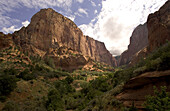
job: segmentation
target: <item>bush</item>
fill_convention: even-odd
[[[166,53],[165,53],[161,56],[161,60],[162,60],[158,68],[158,70],[165,70],[170,69],[170,52]]]
[[[58,80],[60,81],[56,81],[54,85],[55,85],[56,89],[60,92],[60,95],[69,94],[67,93],[75,92],[75,90],[71,85],[66,82],[68,81],[62,80]]]
[[[36,77],[35,73],[30,73],[29,69],[25,69],[24,71],[20,73],[17,77],[19,78],[23,78],[22,79],[27,81],[30,80],[37,78]]]
[[[14,102],[12,101],[8,101],[3,108],[2,111],[19,111],[18,105]]]
[[[58,90],[55,89],[51,90],[48,94],[48,100],[46,102],[46,107],[48,111],[64,111],[64,105],[63,107],[64,103],[65,102],[63,102],[60,94]]]
[[[51,58],[47,56],[47,58],[46,56],[44,60],[47,65],[53,68],[55,68],[54,60]]]
[[[67,76],[65,80],[66,80],[68,84],[71,84],[72,83],[74,79],[70,76]]]
[[[146,103],[145,101],[144,105],[147,111],[169,111],[170,107],[170,93],[166,92],[166,87],[161,87],[161,91],[159,92],[156,88],[155,86],[154,89],[155,89],[154,94],[156,95],[152,96],[147,96],[146,99]]]
[[[7,75],[1,75],[0,78],[0,94],[1,96],[4,95],[6,96],[10,94],[17,86],[16,81],[17,83],[17,80],[15,76]]]

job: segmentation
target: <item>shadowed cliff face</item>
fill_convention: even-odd
[[[167,92],[170,92],[170,81],[169,83],[170,75],[170,71],[169,69],[165,71],[161,71],[147,72],[138,76],[133,78],[127,82],[124,86],[123,92],[118,95],[117,96],[118,99],[122,101],[124,105],[129,107],[133,105],[131,104],[134,102],[136,107],[139,108],[143,108],[142,104],[144,103],[146,94],[147,95],[153,95],[153,86],[160,88],[160,86],[166,86],[167,88]],[[133,65],[137,63],[138,63],[141,58],[145,57],[153,51],[155,50],[162,45],[163,45],[167,42],[166,41],[170,40],[170,1],[167,1],[158,11],[154,13],[149,15],[147,22],[148,32],[148,46],[138,52],[134,55],[132,60],[131,62]]]
[[[164,6],[161,7],[160,10],[154,13],[149,15],[147,22],[148,31],[149,47],[149,51],[153,51],[154,50],[165,43],[166,43],[166,41],[170,40],[170,1],[167,1]]]
[[[23,28],[19,31],[14,34],[15,35],[14,39],[15,43],[19,45],[25,50],[34,51],[32,52],[40,55],[43,57],[50,48],[56,49],[58,46],[65,46],[81,53],[85,56],[89,56],[90,57],[94,60],[101,62],[103,62],[112,66],[116,66],[116,63],[109,51],[105,47],[104,43],[97,41],[87,36],[84,36],[82,32],[76,25],[76,24],[69,19],[49,8],[50,9],[43,9],[41,10],[32,17],[31,22],[26,28]]]
[[[121,55],[119,65],[123,65],[128,64],[131,60],[134,54],[141,50],[142,49],[147,46],[148,42],[148,33],[147,24],[145,23],[144,25],[140,25],[136,27],[136,28],[133,32],[131,37],[130,38],[130,43],[128,47],[128,50],[124,51]]]
[[[164,6],[161,7],[158,11],[154,13],[149,15],[147,21],[144,25],[139,25],[134,31],[130,39],[130,43],[128,47],[128,50],[122,53],[121,56],[119,64],[120,65],[128,64],[130,61],[133,64],[137,63],[140,59],[141,57],[145,57],[147,54],[148,53],[153,51],[162,45],[166,43],[166,41],[169,41],[170,39],[170,2],[168,1],[167,1]],[[144,49],[143,49],[144,47],[148,47]],[[145,51],[146,50],[148,51]],[[146,53],[143,53],[144,52]]]
[[[149,15],[147,21],[148,35],[148,46],[145,48],[141,50],[133,56],[131,61],[131,65],[133,65],[140,61],[141,58],[145,57],[150,53],[155,50],[159,47],[166,43],[168,41],[170,41],[170,1],[167,1],[158,11],[154,13]]]

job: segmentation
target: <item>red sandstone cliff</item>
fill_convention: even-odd
[[[115,59],[112,58],[112,56],[103,43],[93,39],[87,36],[84,36],[82,32],[76,25],[76,24],[69,19],[49,8],[50,9],[43,9],[41,10],[32,17],[31,22],[26,29],[24,26],[21,30],[14,33],[15,37],[14,38],[15,43],[22,47],[24,50],[33,51],[31,52],[41,55],[39,56],[43,56],[52,48],[54,49],[60,46],[67,46],[65,47],[70,48],[73,50],[77,51],[85,56],[89,56],[90,57],[94,60],[101,62],[103,62],[112,66],[116,65]]]

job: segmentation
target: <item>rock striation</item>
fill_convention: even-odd
[[[69,19],[51,9],[52,8],[47,8],[49,9],[42,9],[31,18],[31,23],[26,27],[24,27],[20,30],[14,33],[14,40],[16,44],[20,46],[25,50],[34,53],[32,54],[37,54],[41,56],[45,56],[47,52],[51,49],[53,49],[64,46],[73,50],[77,51],[82,54],[82,55],[91,57],[94,60],[99,62],[103,62],[107,64],[112,66],[116,66],[116,64],[115,60],[110,53],[106,48],[104,43],[98,41],[93,39],[88,36],[84,36],[82,32],[76,25],[76,24]]]
[[[145,24],[137,26],[133,32],[131,37],[130,38],[130,44],[128,45],[128,49],[122,53],[120,58],[119,63],[120,67],[122,65],[128,64],[131,60],[133,56],[134,55],[139,51],[148,45],[148,32],[147,25],[145,22]]]

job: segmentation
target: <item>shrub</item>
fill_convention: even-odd
[[[18,105],[13,101],[8,101],[3,108],[2,111],[19,111]]]
[[[17,80],[15,76],[5,75],[1,75],[0,78],[0,95],[5,95],[6,96],[10,94],[17,86],[16,81],[17,83]]]
[[[21,78],[24,80],[28,80],[26,81],[31,80],[36,78],[36,74],[34,73],[30,73],[29,69],[25,69],[24,71],[20,73],[20,74],[16,77]]]
[[[154,87],[155,91],[154,89],[154,94],[156,95],[152,96],[147,96],[146,99],[146,103],[145,101],[144,105],[147,111],[169,111],[170,107],[170,93],[166,92],[166,87],[161,87],[161,91],[160,92],[155,88],[157,87]]]
[[[46,56],[44,60],[46,64],[53,68],[55,68],[54,60],[51,58],[47,56],[47,58]]]
[[[165,53],[161,56],[161,60],[163,61],[161,61],[159,66],[158,69],[159,70],[165,70],[170,69],[170,52],[166,53]]]
[[[68,84],[71,84],[72,83],[74,79],[70,76],[67,76],[65,80],[66,80]]]
[[[63,102],[60,94],[58,90],[55,89],[51,90],[48,94],[48,100],[46,102],[46,107],[48,111],[64,111],[64,105],[63,107],[64,103],[65,102]]]

